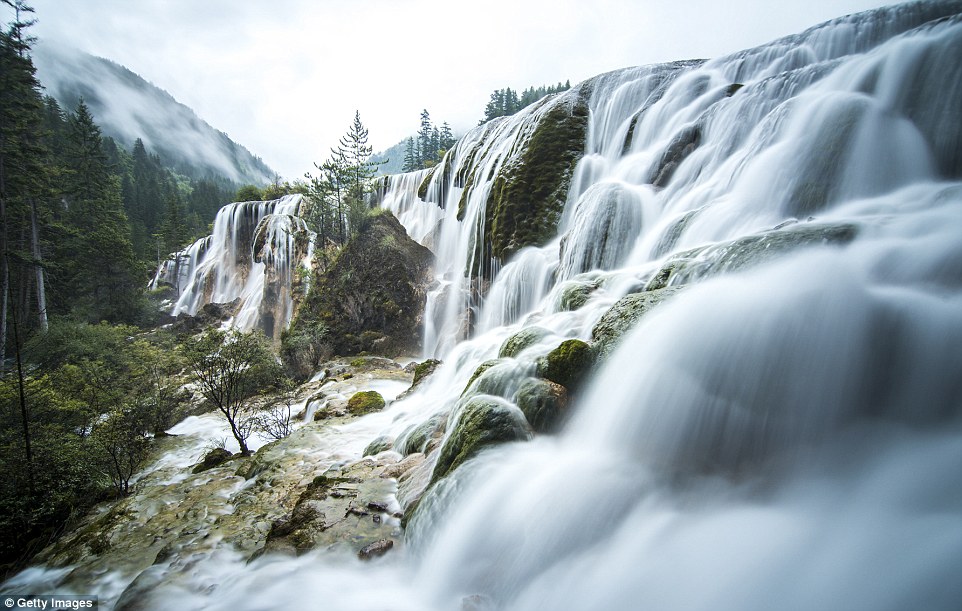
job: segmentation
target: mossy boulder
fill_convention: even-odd
[[[395,445],[398,452],[405,456],[427,451],[432,442],[436,444],[443,434],[448,420],[447,413],[436,414],[420,424],[401,434]]]
[[[579,309],[584,306],[599,286],[598,282],[574,279],[566,282],[561,287],[556,307],[558,312],[574,311]]]
[[[394,439],[389,436],[383,435],[378,437],[366,446],[361,456],[372,456],[391,449],[394,443]]]
[[[414,370],[414,375],[412,383],[412,387],[417,385],[427,377],[433,373],[441,363],[441,361],[436,359],[428,359],[428,360],[418,363]]]
[[[572,391],[578,388],[594,365],[595,361],[595,353],[592,347],[585,342],[577,339],[564,340],[560,345],[545,356],[538,360],[538,373],[541,377],[561,385]]]
[[[568,405],[568,394],[565,387],[551,381],[537,378],[531,378],[522,383],[515,397],[515,402],[535,432],[542,433],[551,433],[556,431],[562,422],[566,414]]]
[[[232,453],[224,448],[214,448],[207,453],[202,461],[192,469],[192,473],[200,473],[218,466],[228,461],[233,457]]]
[[[462,396],[464,396],[481,375],[490,368],[503,362],[505,362],[501,358],[497,359],[491,359],[483,362],[477,367],[465,386],[462,392]]]
[[[598,359],[605,359],[615,350],[624,335],[633,328],[646,313],[677,293],[681,289],[676,287],[630,294],[617,301],[601,318],[592,329],[592,342]]]
[[[341,355],[365,354],[392,356],[419,351],[422,332],[422,317],[427,289],[433,279],[433,256],[429,250],[409,238],[401,224],[386,210],[368,217],[360,232],[344,246],[331,264],[313,279],[310,293],[298,311],[292,324],[290,335],[295,336],[305,329],[322,323],[331,353]]]
[[[354,416],[358,416],[367,414],[382,410],[386,404],[384,398],[376,391],[362,391],[354,394],[348,401],[347,408],[349,413]]]
[[[503,342],[499,350],[499,358],[514,358],[524,350],[551,334],[549,330],[536,326],[532,326],[524,328],[511,336]]]
[[[491,396],[477,396],[468,400],[460,409],[450,434],[442,446],[431,478],[432,484],[449,474],[466,461],[475,456],[483,449],[490,446],[513,441],[529,440],[531,434],[528,423],[520,410],[506,401]]]
[[[477,395],[488,395],[499,396],[507,399],[511,398],[516,391],[519,383],[528,373],[531,365],[508,359],[497,359],[483,362],[475,372],[463,391],[462,396]]]
[[[744,270],[770,261],[801,248],[830,245],[843,245],[852,241],[857,234],[857,226],[850,224],[792,223],[772,230],[705,247],[701,247],[682,252],[670,257],[652,277],[646,287],[647,290],[654,290],[668,286],[677,286],[725,274]]]

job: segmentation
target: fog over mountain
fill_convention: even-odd
[[[138,138],[142,139],[148,149],[183,174],[197,178],[212,174],[224,176],[236,182],[262,184],[269,182],[274,172],[264,161],[197,116],[193,110],[175,100],[170,94],[117,63],[87,54],[80,50],[42,40],[34,48],[33,57],[39,79],[49,95],[53,96],[65,109],[73,110],[82,96],[104,133],[128,147]]]

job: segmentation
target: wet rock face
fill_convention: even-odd
[[[593,367],[596,359],[594,351],[590,345],[583,341],[575,339],[570,339],[564,341],[547,355],[538,360],[538,374],[545,379],[563,386],[570,391],[576,391]]]
[[[359,235],[347,244],[327,270],[318,276],[310,294],[301,306],[289,333],[292,337],[305,333],[320,321],[326,329],[326,339],[333,354],[348,355],[367,353],[388,356],[417,352],[420,347],[423,311],[426,291],[432,280],[433,255],[429,250],[409,238],[400,223],[389,212],[383,211],[372,217]]]
[[[391,480],[380,476],[384,466],[371,458],[351,464],[342,471],[331,471],[316,477],[299,496],[290,514],[273,522],[264,546],[256,555],[275,552],[299,555],[313,549],[350,546],[364,560],[384,554],[400,541],[400,531],[397,514],[384,499],[394,493],[394,485]]]
[[[568,394],[565,387],[547,380],[533,378],[524,382],[519,389],[515,397],[515,402],[535,432],[540,433],[552,433],[557,431],[566,416],[568,404]]]
[[[670,257],[652,277],[645,289],[650,290],[686,284],[725,274],[739,271],[768,262],[802,248],[817,246],[841,246],[853,241],[858,232],[857,226],[849,223],[838,224],[804,223],[793,223],[757,234],[747,236],[731,241],[685,251]]]
[[[499,358],[503,358],[507,357],[514,358],[524,350],[550,334],[550,331],[541,327],[533,326],[525,328],[511,336],[503,342],[499,350]]]
[[[617,347],[622,337],[635,326],[646,313],[674,295],[681,289],[677,287],[669,287],[656,290],[630,294],[617,301],[601,318],[592,329],[592,343],[599,359],[607,358]]]

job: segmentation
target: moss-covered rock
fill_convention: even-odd
[[[494,178],[485,209],[485,242],[490,245],[490,255],[504,260],[512,253],[527,245],[543,245],[555,235],[575,165],[584,152],[589,110],[587,103],[578,90],[571,90],[559,98],[548,101],[538,117],[537,122],[517,157],[506,162]]]
[[[348,411],[351,415],[358,416],[371,413],[382,410],[386,404],[384,398],[376,391],[362,391],[354,394],[348,401],[347,407]]]
[[[431,479],[432,483],[446,476],[486,447],[507,442],[526,440],[530,438],[530,429],[524,416],[518,408],[505,401],[489,396],[478,396],[470,399],[461,407],[452,431],[442,446]]]
[[[214,448],[207,453],[202,461],[192,469],[192,473],[200,473],[218,466],[228,461],[233,457],[232,453],[224,448]]]
[[[297,336],[301,329],[322,323],[332,354],[353,355],[364,353],[391,356],[418,351],[420,345],[424,302],[427,288],[432,280],[433,256],[430,251],[408,237],[402,225],[387,211],[370,216],[361,232],[344,247],[330,266],[311,283],[312,289],[293,321],[290,336]]]
[[[599,285],[597,281],[588,281],[575,279],[567,281],[562,285],[558,298],[557,306],[557,311],[561,312],[578,310],[587,303],[593,293],[598,289]]]
[[[562,422],[566,414],[568,403],[568,395],[565,387],[551,381],[535,378],[531,378],[522,383],[515,397],[515,402],[535,432],[542,433],[548,433],[555,432]]]
[[[630,294],[617,301],[601,318],[592,329],[592,344],[599,359],[607,358],[618,345],[624,335],[633,328],[646,313],[682,289],[675,287]]]
[[[417,365],[414,370],[414,377],[412,383],[412,387],[417,385],[427,377],[433,373],[441,363],[441,361],[436,359],[429,359],[422,362]]]
[[[462,396],[477,395],[491,395],[510,399],[516,391],[519,383],[529,374],[530,364],[528,364],[510,359],[498,359],[491,361],[486,361],[480,366],[464,389]]]
[[[549,330],[536,326],[525,327],[525,328],[506,339],[502,344],[499,350],[499,358],[514,358],[524,350],[540,341],[551,333]]]
[[[572,391],[576,390],[594,365],[595,361],[595,354],[593,348],[585,342],[577,339],[570,339],[564,341],[547,355],[538,360],[538,373],[541,377],[561,385]]]
[[[448,420],[447,412],[434,415],[420,424],[401,434],[395,445],[398,452],[405,456],[416,453],[426,453],[433,442],[438,442],[443,434]]]
[[[378,437],[366,446],[361,456],[372,456],[391,449],[394,443],[394,439],[389,436],[383,435]]]
[[[732,241],[689,250],[670,257],[648,282],[646,289],[651,290],[690,283],[724,274],[743,270],[770,261],[800,248],[824,245],[841,245],[851,242],[857,234],[857,226],[848,223],[836,224],[796,223],[761,233],[740,238]]]
[[[503,359],[491,359],[481,363],[476,369],[466,384],[462,392],[462,396],[464,396],[481,375],[490,368],[503,362]]]

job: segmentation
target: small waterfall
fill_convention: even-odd
[[[174,254],[161,265],[151,283],[152,288],[168,285],[179,291],[171,312],[174,316],[183,313],[194,316],[205,304],[239,302],[231,324],[241,330],[260,329],[269,337],[277,338],[290,321],[293,313],[295,289],[306,294],[306,283],[313,253],[314,235],[299,215],[303,200],[302,195],[289,195],[277,200],[233,203],[222,208],[216,216],[212,235],[199,240],[183,251]]]

